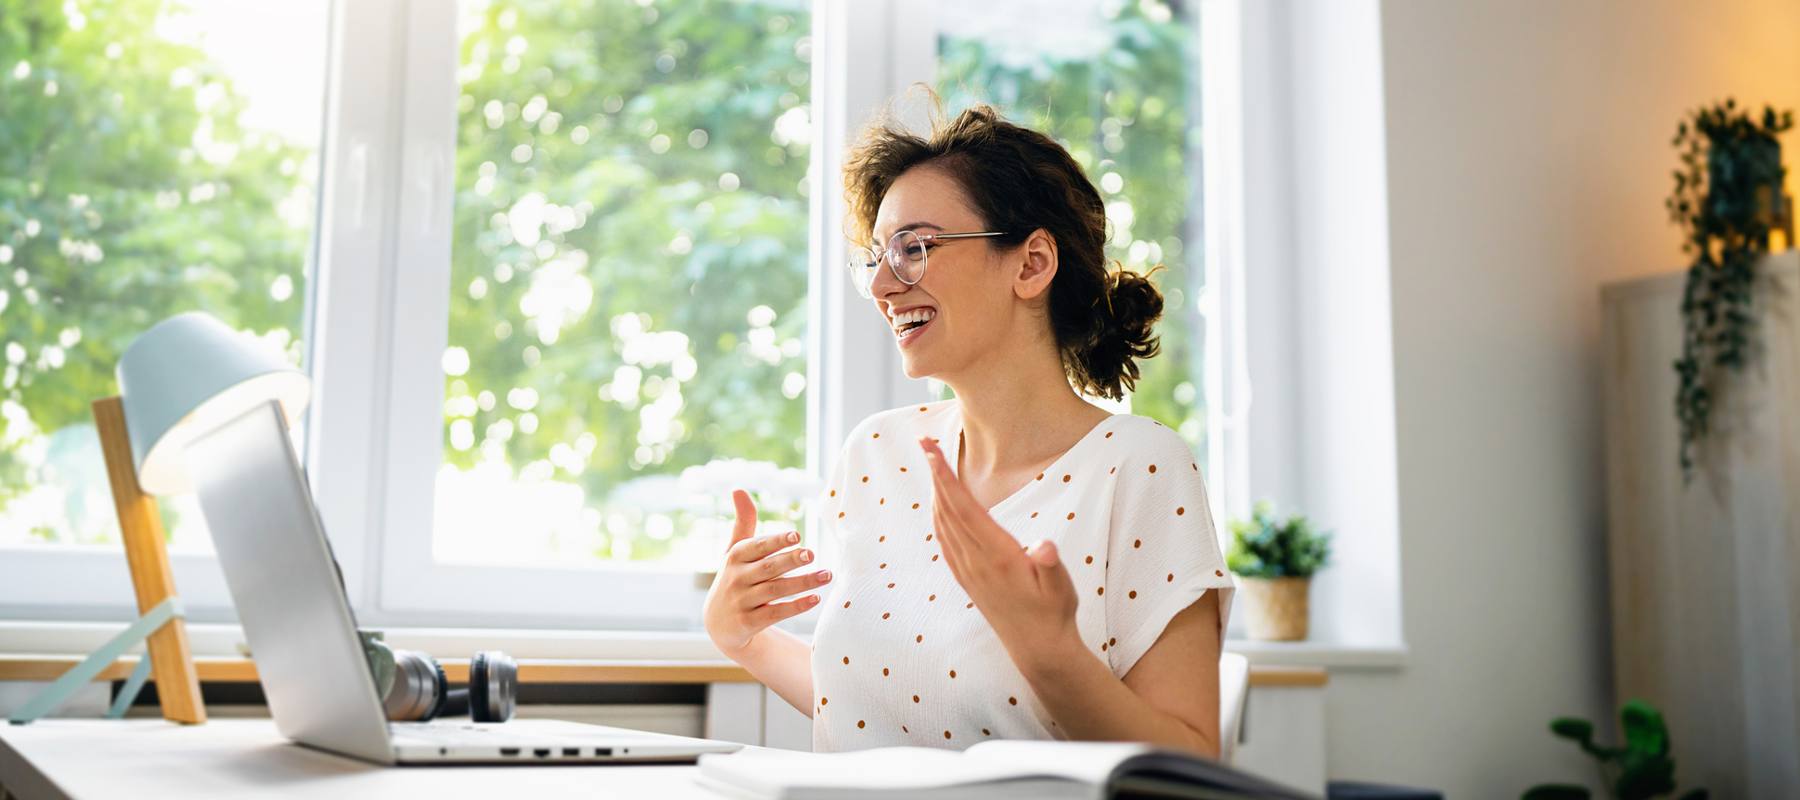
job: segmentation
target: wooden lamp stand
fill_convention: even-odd
[[[24,724],[48,714],[138,642],[147,641],[147,657],[141,659],[106,716],[119,719],[135,698],[152,668],[164,719],[193,725],[207,721],[184,622],[184,614],[175,588],[157,503],[139,484],[120,397],[114,396],[95,401],[92,406],[141,618],[66,673],[9,719],[13,724]]]

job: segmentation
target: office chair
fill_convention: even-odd
[[[1231,764],[1241,737],[1244,716],[1247,705],[1249,664],[1246,656],[1240,653],[1226,652],[1221,654],[1219,667],[1220,683],[1220,763]]]

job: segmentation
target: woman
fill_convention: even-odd
[[[845,176],[854,237],[871,245],[852,257],[858,288],[894,330],[908,377],[935,377],[952,388],[957,399],[877,413],[854,428],[833,470],[820,515],[841,556],[837,568],[786,575],[814,560],[794,533],[752,538],[756,510],[742,491],[734,494],[738,526],[704,611],[707,630],[719,649],[812,719],[815,751],[905,744],[962,747],[991,737],[1143,741],[1218,757],[1218,657],[1233,586],[1216,543],[1198,463],[1177,433],[1145,417],[1108,414],[1076,393],[1118,398],[1139,376],[1135,360],[1155,356],[1162,297],[1143,275],[1109,270],[1103,255],[1106,222],[1101,197],[1068,153],[1047,136],[1004,122],[990,107],[976,106],[925,138],[884,126],[872,127],[850,157]],[[824,603],[812,646],[772,624]]]

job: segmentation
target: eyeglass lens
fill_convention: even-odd
[[[865,247],[854,248],[850,253],[850,265],[856,287],[863,297],[872,297],[872,286],[879,258],[883,258],[898,279],[910,285],[922,279],[927,263],[927,247],[915,232],[907,230],[898,232],[889,239],[887,247],[883,253],[878,255]]]

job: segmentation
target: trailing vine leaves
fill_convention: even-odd
[[[1680,379],[1675,405],[1680,428],[1680,464],[1685,479],[1691,479],[1696,442],[1707,434],[1721,368],[1741,369],[1747,358],[1752,325],[1753,264],[1767,251],[1770,227],[1782,203],[1782,186],[1785,173],[1776,136],[1792,127],[1792,112],[1765,107],[1758,119],[1730,99],[1694,110],[1679,126],[1673,141],[1682,165],[1674,171],[1675,187],[1665,206],[1684,234],[1683,250],[1691,259],[1681,307],[1684,325],[1682,355],[1673,365]]]

